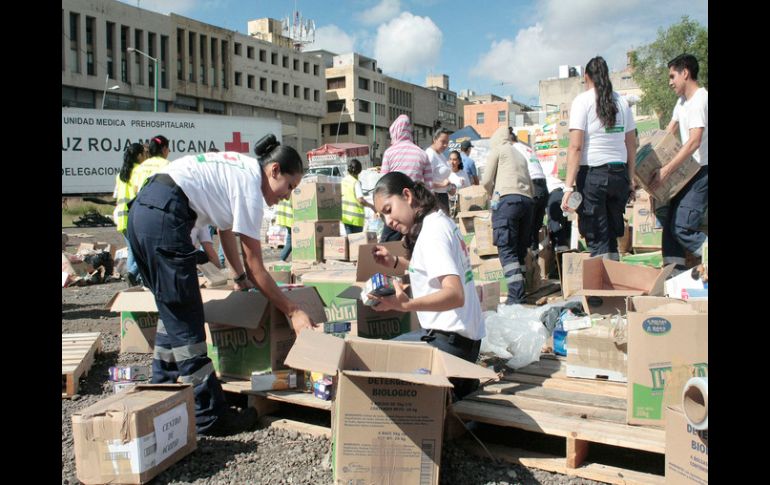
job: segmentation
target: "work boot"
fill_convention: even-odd
[[[250,407],[238,411],[230,407],[226,407],[224,412],[217,419],[211,427],[204,431],[197,434],[201,435],[223,437],[254,430],[258,422],[258,418],[256,410]]]

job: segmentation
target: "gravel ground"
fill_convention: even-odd
[[[317,438],[292,431],[265,428],[224,438],[199,437],[197,450],[154,479],[152,484],[331,484],[330,441],[324,437]],[[71,399],[62,399],[62,484],[77,484],[71,426],[71,414],[111,395],[112,390],[106,374],[110,366],[135,364],[150,365],[151,354],[119,354],[119,315],[110,312],[103,307],[116,292],[125,288],[125,282],[115,282],[87,286],[62,289],[62,333],[102,332],[103,353],[98,355],[87,377],[81,381],[79,394]],[[532,484],[559,485],[598,484],[598,482],[507,464],[494,464],[491,460],[472,456],[452,443],[446,442],[442,456],[441,483],[445,485],[476,485]],[[70,235],[67,251],[75,252],[80,242],[106,241],[123,247],[122,239],[114,228],[73,228],[62,230]],[[265,251],[265,261],[277,260],[277,251]],[[74,234],[90,234],[89,238],[75,237]]]

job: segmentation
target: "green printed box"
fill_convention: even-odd
[[[474,281],[499,281],[501,294],[506,295],[508,294],[508,290],[502,266],[498,257],[493,257],[488,259],[482,259],[479,265],[474,266],[473,271],[473,277]]]
[[[155,339],[157,328],[157,324],[159,317],[157,312],[142,312],[122,311],[121,316],[120,333],[121,337],[120,348],[120,353],[153,353]]]
[[[302,277],[302,284],[316,288],[317,291],[323,303],[326,314],[327,321],[331,322],[344,321],[353,321],[357,320],[357,307],[355,298],[345,298],[339,297],[340,293],[356,283],[356,270],[336,270],[334,271],[316,271],[305,273]]]
[[[308,222],[295,222],[292,228],[292,261],[302,261],[319,262],[323,261],[323,241],[325,237],[334,237],[339,236],[339,221]]]
[[[315,183],[302,183],[294,190],[291,198],[294,220],[296,222],[304,221],[341,220],[342,212],[341,189],[341,185],[337,183]],[[291,243],[295,244],[293,238]]]

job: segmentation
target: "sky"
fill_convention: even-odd
[[[128,4],[166,14],[173,12],[186,17],[246,34],[248,21],[264,17],[285,19],[297,8],[305,19],[313,19],[316,28],[315,41],[304,50],[325,49],[340,54],[353,51],[376,59],[385,74],[422,86],[429,74],[448,74],[451,89],[457,92],[468,88],[480,94],[512,95],[515,100],[532,105],[538,104],[538,81],[558,76],[559,65],[584,66],[593,56],[600,55],[605,58],[611,70],[622,70],[626,64],[626,53],[631,49],[651,43],[656,39],[658,30],[679,22],[684,14],[708,28],[708,0],[289,0],[120,0]]]

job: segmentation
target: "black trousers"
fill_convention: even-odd
[[[532,208],[533,202],[530,197],[516,194],[501,196],[497,209],[492,212],[493,234],[494,244],[498,249],[499,257],[508,288],[506,304],[520,304],[524,302],[525,290],[525,258],[530,239],[532,219]]]
[[[617,238],[624,236],[624,224],[623,215],[630,193],[630,184],[626,164],[607,164],[597,167],[581,166],[577,178],[577,190],[583,195],[583,200],[578,210],[578,225],[580,233],[584,236],[592,256],[601,256],[618,261],[619,257]]]
[[[539,178],[537,179],[532,179],[534,197],[533,198],[533,215],[532,220],[531,243],[530,247],[536,251],[539,247],[539,232],[543,224],[544,217],[549,198],[549,195],[546,180],[545,178]]]
[[[190,208],[187,197],[168,175],[160,174],[152,177],[139,193],[130,206],[127,234],[141,275],[145,284],[154,294],[159,316],[152,367],[152,383],[166,383],[179,382],[192,384],[195,399],[196,427],[199,433],[211,427],[224,410],[225,400],[221,385],[216,376],[212,362],[208,356],[205,338],[203,305],[198,282],[196,261],[197,249],[193,246],[190,234],[198,215]]]

